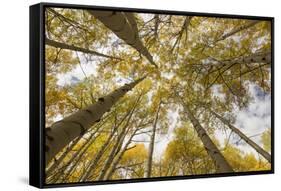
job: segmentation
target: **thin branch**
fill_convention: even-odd
[[[57,48],[66,49],[74,51],[77,51],[89,54],[93,54],[94,55],[103,57],[113,59],[122,60],[119,58],[107,55],[91,50],[79,47],[72,45],[70,45],[53,40],[49,39],[46,36],[45,41],[45,43],[50,46],[56,47]]]
[[[177,45],[178,44],[179,44],[182,37],[183,33],[186,29],[187,32],[190,21],[191,18],[190,17],[186,17],[186,19],[185,19],[181,29],[178,34],[178,37],[175,42],[171,50],[172,53]]]

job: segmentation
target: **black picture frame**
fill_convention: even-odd
[[[242,15],[221,14],[213,13],[202,13],[192,12],[176,11],[162,10],[116,7],[109,7],[86,5],[63,4],[55,3],[40,3],[30,6],[30,37],[30,82],[29,80],[30,89],[29,104],[30,102],[29,114],[30,118],[29,161],[29,184],[39,188],[48,188],[74,186],[97,185],[104,184],[127,183],[137,182],[158,181],[188,179],[201,178],[220,177],[250,175],[267,174],[274,173],[275,164],[274,159],[274,17],[269,17]],[[271,170],[243,172],[227,173],[200,175],[178,176],[155,178],[148,178],[116,180],[110,180],[95,182],[71,183],[49,184],[45,184],[45,161],[44,157],[45,147],[44,149],[45,135],[44,131],[45,125],[45,53],[44,49],[45,41],[44,37],[45,31],[44,22],[45,24],[44,12],[47,7],[60,8],[86,9],[122,11],[144,13],[156,13],[177,15],[196,16],[227,18],[235,18],[246,19],[265,20],[271,22],[271,48],[272,52],[271,77],[271,143],[272,147],[271,156]]]

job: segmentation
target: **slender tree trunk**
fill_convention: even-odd
[[[243,64],[260,63],[271,63],[271,52],[266,52],[264,53],[254,53],[248,56],[245,56],[234,59],[227,61],[222,61],[221,64],[229,65],[237,63],[239,64]]]
[[[113,137],[117,130],[117,128],[115,128],[111,133],[104,144],[102,146],[98,153],[96,155],[86,168],[86,169],[85,173],[83,173],[79,180],[79,181],[83,181],[87,179],[86,178],[90,175],[92,168],[96,166],[97,162],[98,163],[102,156],[105,152]]]
[[[127,121],[121,132],[117,138],[116,144],[107,158],[107,159],[101,171],[100,176],[105,172],[113,159],[115,153],[117,152],[118,148],[122,146],[122,138],[125,138],[126,130],[127,127],[131,118],[140,99],[142,95],[140,95],[137,99],[131,110],[128,112],[127,113],[116,126],[112,132],[110,136],[107,140],[107,141],[102,147],[99,152],[94,159],[89,165],[87,168],[85,173],[81,176],[79,181],[85,181],[89,178],[93,168],[95,167],[101,158],[113,137],[113,135],[117,132],[118,126],[119,128],[127,117],[128,117]]]
[[[243,64],[262,63],[266,63],[253,69],[251,69],[245,72],[241,73],[239,77],[240,77],[246,74],[255,70],[256,69],[261,69],[259,68],[268,64],[271,64],[271,51],[268,52],[260,53],[256,53],[246,56],[239,57],[231,60],[218,61],[220,62],[216,64],[207,64],[210,66],[215,66],[214,69],[215,70],[207,71],[209,72],[205,75],[208,77],[211,73],[217,72],[219,73],[210,84],[209,83],[205,90],[206,91],[213,86],[216,81],[221,77],[221,79],[224,79],[222,74],[226,72],[235,65],[238,64]],[[228,84],[225,81],[225,85],[229,88]],[[225,67],[226,65],[226,68],[222,68]]]
[[[232,67],[233,64],[245,64],[260,63],[264,63],[263,65],[257,66],[259,67],[252,69],[254,70],[258,69],[263,66],[270,64],[271,64],[271,51],[267,51],[269,52],[260,52],[251,54],[247,56],[242,56],[229,60],[220,60],[222,61],[215,60],[215,63],[203,64],[205,65],[199,64],[190,64],[190,66],[203,66],[208,68],[211,67],[218,67],[222,69],[222,73],[223,73]],[[211,70],[210,73],[212,73],[220,70],[217,69],[219,68],[215,68],[215,70]],[[226,68],[222,68],[227,65],[230,65]],[[247,73],[250,71],[246,71],[245,73]],[[251,73],[252,70],[250,70]]]
[[[45,41],[45,43],[50,46],[57,48],[65,49],[75,51],[81,52],[89,54],[92,54],[98,56],[107,58],[116,59],[120,60],[120,58],[118,58],[111,56],[107,55],[91,50],[90,50],[83,48],[72,45],[70,45],[53,40],[49,39],[46,36]]]
[[[124,140],[128,131],[129,126],[128,122],[123,128],[122,131],[119,136],[118,135],[115,145],[116,143],[116,146],[112,148],[112,149],[104,164],[102,169],[101,170],[100,174],[97,178],[97,180],[103,180],[105,175],[109,168],[111,164],[114,159],[114,157],[118,154],[122,147],[123,143]],[[128,121],[131,119],[129,117]]]
[[[78,137],[78,138],[70,143],[70,144],[65,150],[61,156],[59,156],[59,158],[54,160],[53,164],[46,170],[46,174],[47,176],[51,174],[61,163],[65,158],[66,156],[81,139],[81,137]]]
[[[137,131],[141,130],[142,129],[148,124],[144,123],[143,125],[141,121],[140,123],[131,134],[129,137],[129,138],[125,144],[122,150],[121,151],[121,147],[119,147],[115,155],[115,157],[111,162],[112,164],[108,166],[108,168],[104,175],[101,177],[103,178],[98,180],[107,180],[111,178],[111,177],[114,173],[117,168],[117,166],[122,158],[122,157],[126,151],[130,149],[136,147],[134,146],[133,146],[129,148],[128,147],[132,140],[135,135],[137,135]],[[122,144],[124,140],[123,138],[122,142]],[[119,145],[122,146],[122,145],[123,144]]]
[[[172,53],[177,45],[178,44],[179,44],[181,39],[184,32],[185,30],[186,32],[186,36],[188,33],[188,28],[190,24],[191,18],[193,17],[189,16],[184,20],[184,22],[180,31],[178,34],[178,36],[171,50]]]
[[[84,154],[93,143],[100,134],[96,135],[100,129],[103,125],[108,119],[109,114],[102,119],[103,121],[95,126],[91,128],[95,130],[94,131],[92,130],[88,133],[90,133],[90,137],[82,144],[78,151],[74,153],[71,157],[72,158],[68,160],[66,164],[62,165],[61,169],[60,167],[59,169],[60,173],[62,171],[63,173],[64,174],[55,172],[55,177],[50,177],[49,175],[48,179],[50,179],[49,183],[59,183],[58,180],[64,181],[65,180],[69,177],[78,163],[81,159]]]
[[[183,105],[188,116],[193,126],[202,142],[207,152],[214,162],[218,173],[226,173],[233,172],[233,170],[232,168],[219,150],[210,138],[205,130],[194,116],[188,105],[188,104],[183,103]]]
[[[73,156],[71,160],[70,160],[68,165],[67,164],[68,169],[66,169],[64,178],[63,179],[63,180],[67,180],[73,173],[75,169],[76,166],[77,168],[77,165],[81,160],[84,155],[88,150],[90,147],[101,134],[101,133],[95,136],[95,134],[99,131],[97,130],[90,136],[88,140],[79,150],[79,152],[77,152],[75,156]],[[104,123],[98,127],[101,128]],[[69,166],[70,165],[71,163],[71,166]]]
[[[83,181],[87,180],[87,179],[90,175],[93,169],[93,167],[94,169],[102,157],[108,147],[109,146],[112,139],[116,133],[119,126],[118,124],[113,130],[105,143],[104,143],[99,151],[93,159],[88,166],[87,168],[86,166],[86,172],[81,176],[79,181]],[[127,116],[124,117],[124,118],[125,119]],[[128,113],[130,113],[129,111]]]
[[[258,145],[249,138],[244,134],[237,128],[234,126],[227,120],[215,112],[211,110],[209,111],[225,124],[242,139],[258,152],[260,154],[270,163],[271,163],[271,155]]]
[[[160,22],[159,18],[159,14],[155,14],[154,17],[155,22],[154,25],[154,38],[157,39],[158,38],[158,34],[159,20]]]
[[[238,28],[231,31],[230,32],[223,35],[218,39],[217,38],[216,42],[224,40],[229,37],[239,32],[247,29],[255,25],[261,21],[252,21],[247,24],[239,27]]]
[[[122,134],[119,135],[117,139],[115,144],[117,145],[113,147],[102,168],[98,177],[97,176],[97,180],[103,180],[104,177],[111,164],[114,159],[114,157],[118,154],[122,147],[123,142],[126,136],[125,133],[126,135],[125,131],[122,131]],[[123,128],[126,129],[126,127]]]
[[[97,129],[91,133],[90,137],[84,142],[77,152],[75,152],[67,162],[60,168],[59,169],[60,173],[62,171],[63,173],[64,174],[55,172],[55,177],[51,177],[52,183],[59,183],[58,180],[64,181],[67,179],[80,160],[81,158],[91,145],[99,135],[95,136],[96,134],[99,130],[101,126],[100,124]]]
[[[125,41],[126,43],[134,48],[140,53],[146,57],[150,62],[152,64],[156,67],[157,67],[151,55],[141,41],[138,34],[137,24],[135,20],[134,15],[131,13],[126,13],[114,11],[95,11],[89,10],[88,12],[94,16],[98,19],[108,28],[113,31],[113,33],[121,39]]]
[[[115,103],[123,96],[145,78],[145,76],[129,84],[127,84],[119,88],[108,95],[104,97],[98,99],[98,102],[89,106],[84,109],[80,110],[66,118],[53,124],[50,128],[46,128],[45,133],[46,131],[46,143],[45,152],[46,150],[45,156],[46,164],[48,164],[53,157],[60,151],[70,142],[77,137],[84,134],[93,124],[99,122],[104,113],[108,112]]]
[[[152,167],[152,163],[154,147],[155,141],[155,137],[157,125],[159,113],[161,106],[161,102],[160,100],[158,107],[152,130],[151,139],[149,145],[148,152],[148,156],[145,172],[144,177],[147,178],[151,177]]]
[[[119,163],[121,159],[128,147],[132,140],[132,139],[137,131],[137,128],[130,136],[129,140],[128,140],[123,148],[117,155],[112,162],[112,163],[108,170],[107,171],[107,172],[103,178],[103,180],[109,180],[114,173],[118,164]]]

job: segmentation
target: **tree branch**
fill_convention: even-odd
[[[53,40],[46,38],[45,39],[45,43],[50,46],[52,46],[56,48],[66,49],[74,51],[77,51],[89,54],[91,54],[102,57],[113,59],[122,60],[119,58],[107,55],[91,50],[90,50],[83,48],[72,45],[70,45]]]

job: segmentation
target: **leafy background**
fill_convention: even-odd
[[[3,7],[13,7],[13,12],[18,14],[11,14],[11,9],[5,8],[0,13],[2,18],[7,18],[8,14],[10,19],[2,19],[2,24],[10,28],[7,30],[0,30],[2,43],[1,50],[3,63],[11,63],[12,59],[14,64],[3,64],[0,77],[2,89],[10,93],[2,93],[0,101],[2,106],[1,113],[3,123],[1,127],[10,126],[12,121],[15,128],[17,133],[13,133],[13,138],[18,141],[11,141],[11,136],[4,136],[0,139],[1,145],[7,145],[9,142],[9,146],[2,147],[2,152],[10,156],[0,158],[2,171],[1,176],[1,188],[8,190],[39,190],[28,185],[28,102],[28,57],[28,34],[29,30],[28,17],[28,6],[39,2],[34,0],[22,1],[18,1],[14,0],[2,2]],[[120,1],[103,0],[103,1],[96,0],[95,3],[100,5],[109,6],[133,7],[167,9],[203,12],[210,12],[240,14],[265,15],[276,17],[276,26],[275,33],[277,34],[281,32],[280,14],[278,1],[270,0],[266,2],[259,0],[254,2],[238,0],[234,2],[227,3],[221,0],[207,1],[201,0],[190,2],[180,0],[168,1],[161,1],[157,0],[151,1],[143,0],[141,4],[131,1],[124,0]],[[118,189],[125,190],[132,190],[137,188],[144,190],[160,189],[164,191],[174,189],[180,189],[188,185],[188,189],[204,190],[212,188],[219,190],[237,190],[237,187],[232,185],[239,185],[239,188],[259,190],[264,190],[270,188],[274,188],[278,185],[280,178],[279,164],[277,161],[275,175],[244,176],[240,177],[219,178],[188,180],[131,184],[120,184],[97,186],[93,189],[106,190],[114,190]],[[93,4],[93,1],[87,0],[72,1],[63,0],[59,1],[63,3]],[[16,110],[10,104],[16,100],[18,107],[18,117],[15,121],[15,115],[9,115]],[[93,190],[92,186],[67,188],[67,190]],[[279,75],[280,70],[279,65],[276,64],[275,73],[277,82],[281,80]],[[280,101],[276,98],[276,113],[280,113]],[[280,49],[280,41],[278,35],[275,44],[277,50]],[[17,42],[18,56],[15,56],[15,44],[10,42],[12,38],[14,42]],[[3,128],[4,134],[9,135],[12,129],[9,128]],[[276,149],[276,161],[280,160],[280,152]],[[280,90],[276,85],[276,97],[280,97]],[[276,126],[280,125],[280,119],[276,116]],[[280,139],[276,139],[276,148],[280,146]],[[276,128],[275,136],[280,134],[279,129]],[[6,71],[12,71],[15,77],[11,78],[11,73]],[[278,55],[276,55],[276,63],[280,60]],[[8,78],[10,83],[6,83]],[[51,0],[48,2],[57,2]],[[13,165],[13,170],[10,169]]]
[[[253,140],[270,152],[271,81],[270,60],[271,42],[271,33],[270,22],[252,20],[148,14],[134,14],[137,27],[132,29],[140,40],[138,45],[129,46],[130,41],[121,40],[123,34],[125,39],[130,39],[130,32],[122,32],[122,25],[117,25],[122,15],[110,17],[116,22],[103,23],[86,10],[47,8],[46,16],[46,129],[66,117],[89,105],[94,104],[109,92],[146,74],[146,78],[117,102],[100,122],[91,127],[88,132],[64,148],[47,167],[47,183],[59,183],[95,180],[122,179],[215,173],[221,171],[216,170],[222,163],[217,161],[215,166],[211,159],[216,160],[209,151],[209,145],[203,141],[206,134],[199,138],[193,128],[192,114],[202,125],[220,151],[230,164],[235,172],[264,170],[271,169],[269,164],[243,141],[210,113],[210,109],[223,116]],[[120,39],[114,34],[114,27],[120,30]],[[47,139],[53,142],[54,138],[49,135]],[[151,138],[155,131],[155,141]],[[142,127],[136,133],[134,129]],[[152,165],[147,164],[151,158]],[[155,147],[153,151],[151,145]],[[203,146],[200,139],[204,142]]]

